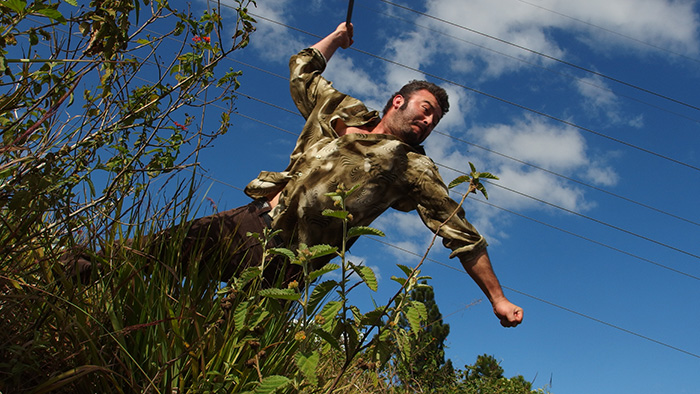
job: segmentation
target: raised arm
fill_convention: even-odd
[[[514,327],[521,323],[523,318],[523,310],[509,301],[503,293],[502,288],[494,272],[486,249],[471,260],[461,262],[467,272],[482,290],[492,304],[493,310],[496,315],[500,320],[502,326],[507,327]]]
[[[311,47],[318,49],[323,55],[327,62],[339,47],[345,49],[349,47],[353,44],[353,25],[343,22],[330,34]]]

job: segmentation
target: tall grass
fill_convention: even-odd
[[[86,284],[66,275],[57,254],[48,245],[1,262],[0,326],[0,391],[45,393],[132,392],[222,392],[327,391],[332,384],[340,392],[352,392],[360,375],[368,387],[382,387],[384,383],[376,372],[378,364],[369,371],[365,361],[362,369],[355,367],[362,343],[370,338],[359,338],[360,322],[352,326],[348,317],[337,319],[341,309],[333,307],[338,301],[325,298],[341,285],[323,280],[321,286],[300,288],[262,289],[262,266],[249,268],[235,277],[225,286],[199,267],[198,253],[188,254],[190,261],[182,261],[181,247],[187,227],[189,201],[180,212],[168,213],[173,219],[163,227],[177,228],[154,257],[147,252],[156,250],[147,244],[155,238],[147,235],[162,231],[155,224],[108,228],[99,253],[86,249],[95,268]],[[318,271],[305,270],[306,284],[339,266],[329,265]],[[293,262],[303,264],[290,250],[276,250],[294,256]],[[309,248],[331,254],[334,248]],[[346,310],[360,311],[347,304]],[[298,256],[315,257],[300,252]],[[343,383],[339,374],[349,379]],[[367,324],[382,323],[380,319]]]

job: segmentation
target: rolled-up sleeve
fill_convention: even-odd
[[[307,48],[290,58],[289,66],[290,70],[290,92],[293,100],[298,109],[305,119],[308,119],[321,98],[331,93],[336,92],[331,83],[321,76],[326,66],[326,61],[322,54],[317,50],[313,48]]]
[[[423,222],[433,233],[437,233],[443,240],[443,245],[452,251],[449,258],[459,257],[461,261],[469,261],[482,252],[488,245],[486,240],[466,218],[464,209],[449,196],[449,190],[441,178],[437,169],[432,162],[426,157],[423,161],[425,165],[416,177],[415,190],[416,209]]]

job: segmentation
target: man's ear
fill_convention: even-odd
[[[398,94],[393,98],[392,103],[392,107],[397,110],[404,104],[405,100],[403,96],[399,94]]]

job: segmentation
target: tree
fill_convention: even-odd
[[[116,231],[115,225],[135,222],[156,212],[144,212],[147,206],[140,203],[149,198],[149,187],[158,175],[195,165],[199,150],[229,128],[229,115],[240,73],[232,70],[216,75],[216,68],[230,53],[247,45],[249,34],[255,29],[245,7],[251,0],[237,0],[232,12],[236,21],[232,40],[226,37],[221,10],[212,8],[195,17],[188,11],[174,10],[166,0],[100,0],[78,7],[75,0],[62,2],[7,0],[0,3],[0,86],[5,92],[0,100],[0,124],[3,130],[0,151],[0,260],[21,260],[39,250],[45,255],[53,255],[65,247],[97,238],[98,233]],[[203,121],[207,103],[229,103],[229,110],[221,112],[221,123],[213,132],[204,132]],[[202,110],[200,120],[188,111]]]
[[[427,285],[427,281],[422,281],[420,285],[410,293],[410,300],[425,305],[426,317],[422,323],[420,330],[414,330],[413,335],[409,336],[410,359],[404,360],[398,364],[398,376],[405,386],[417,386],[424,390],[431,390],[448,384],[454,380],[454,371],[451,360],[445,360],[445,341],[450,331],[449,324],[443,323],[441,313],[435,300],[433,287]],[[409,328],[409,322],[404,317],[399,324],[405,328]]]
[[[477,357],[476,364],[465,366],[465,371],[461,372],[462,380],[455,386],[453,393],[476,394],[530,394],[545,393],[545,389],[532,390],[532,384],[524,379],[521,374],[511,378],[505,378],[503,374],[504,370],[493,356],[484,354]]]
[[[246,46],[255,24],[246,9],[254,0],[235,0],[225,9],[209,8],[195,15],[187,9],[176,9],[165,0],[97,0],[79,5],[77,0],[5,0],[0,3],[0,265],[0,392],[49,391],[61,388],[66,392],[147,391],[197,380],[206,383],[215,378],[199,375],[201,366],[187,357],[200,353],[204,335],[213,332],[211,319],[221,312],[211,291],[200,305],[184,296],[175,303],[173,294],[192,283],[160,275],[171,282],[159,283],[153,270],[150,283],[137,258],[104,258],[101,262],[110,276],[100,283],[84,288],[64,279],[59,257],[69,248],[101,249],[123,238],[129,238],[188,217],[189,201],[197,182],[195,171],[179,172],[185,169],[196,169],[198,153],[228,129],[240,72],[232,69],[220,71],[221,62],[233,52]],[[225,109],[216,111],[217,124],[205,123],[214,101]]]

